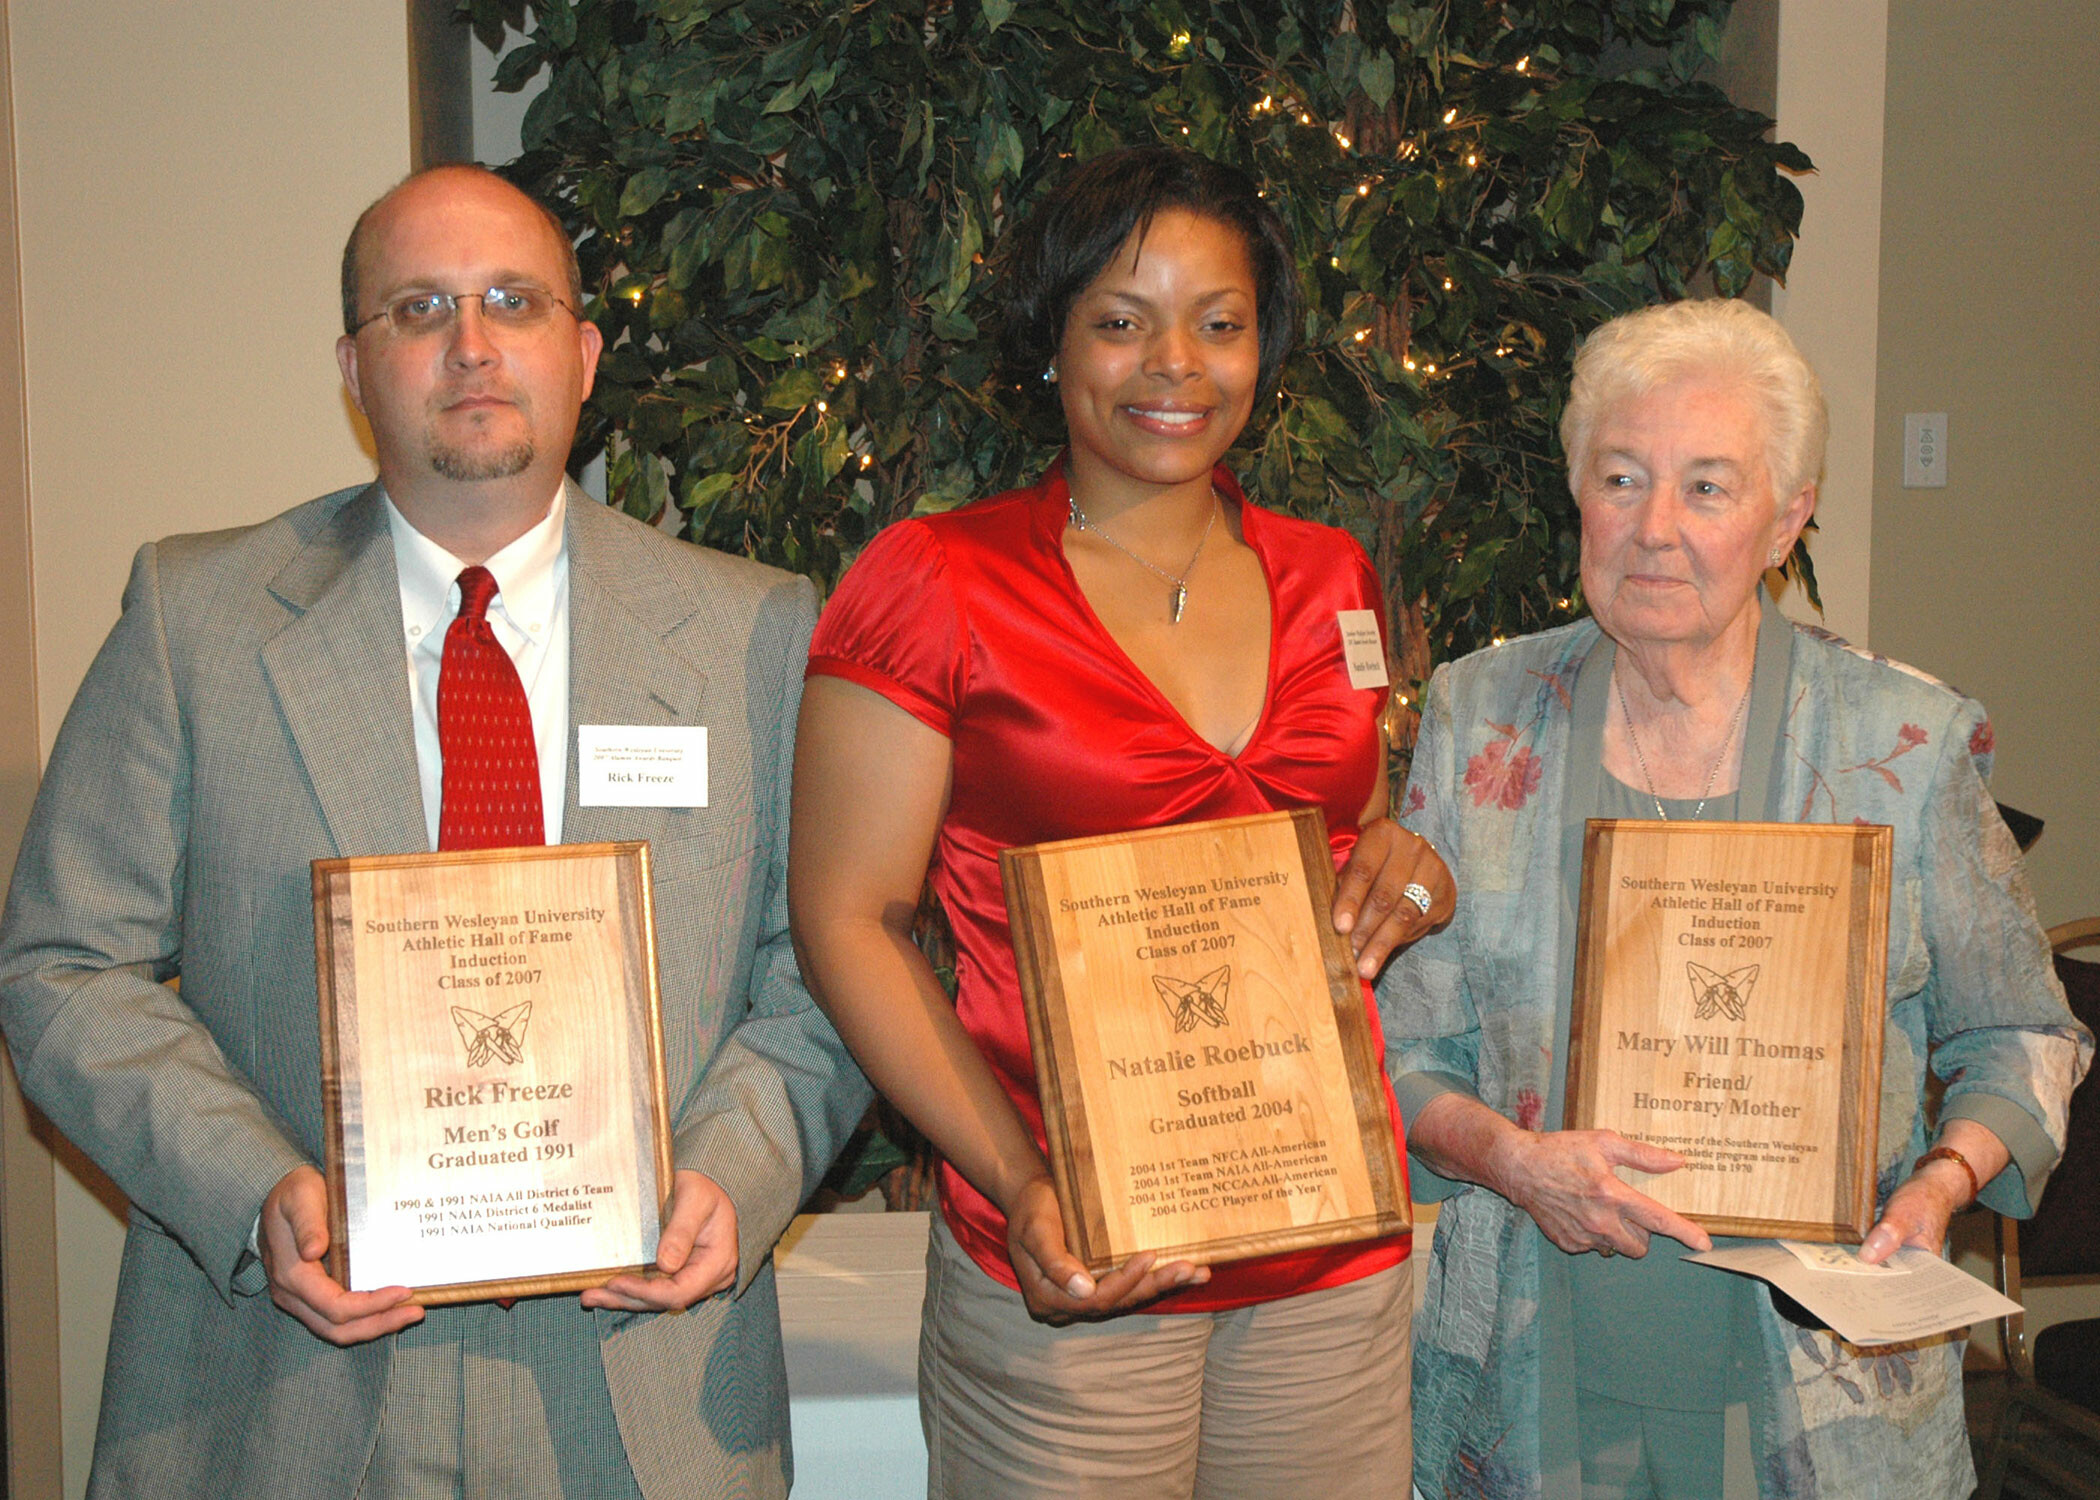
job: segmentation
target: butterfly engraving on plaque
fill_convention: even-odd
[[[1709,1020],[1718,1013],[1733,1021],[1741,1021],[1745,1018],[1746,1005],[1760,972],[1760,965],[1752,964],[1724,974],[1688,960],[1687,964],[1695,1006],[1695,1020]]]
[[[1193,981],[1186,981],[1163,975],[1152,975],[1152,983],[1172,1018],[1176,1033],[1193,1031],[1199,1019],[1214,1027],[1222,1028],[1227,1022],[1226,1004],[1231,978],[1230,965],[1223,965]]]
[[[516,1064],[522,1059],[522,1045],[532,1009],[532,1003],[527,1001],[491,1017],[466,1007],[455,1005],[451,1007],[451,1016],[467,1053],[467,1064],[472,1067],[487,1067],[494,1057],[507,1064]]]

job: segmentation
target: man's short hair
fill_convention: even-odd
[[[344,334],[354,334],[359,321],[360,285],[359,253],[364,232],[370,218],[398,192],[426,176],[442,172],[478,174],[511,188],[538,212],[562,248],[569,301],[580,317],[583,303],[582,278],[573,240],[559,218],[548,206],[497,173],[479,165],[461,163],[427,167],[402,179],[364,209],[353,225],[344,247],[339,273]]]

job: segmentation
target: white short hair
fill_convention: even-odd
[[[1819,380],[1782,326],[1773,318],[1742,300],[1699,299],[1652,306],[1621,315],[1591,332],[1575,356],[1570,394],[1560,424],[1571,492],[1578,496],[1596,428],[1608,410],[1688,376],[1714,378],[1743,386],[1762,410],[1775,506],[1782,507],[1806,485],[1822,482],[1829,418]]]

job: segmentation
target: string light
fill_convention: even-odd
[[[1330,264],[1332,268],[1340,269],[1341,263],[1338,256],[1330,256]]]
[[[860,458],[860,467],[864,470],[872,466],[874,461],[872,455],[868,454],[863,454]]]
[[[1348,136],[1337,133],[1335,139],[1340,149],[1344,151],[1351,149],[1352,142]]]
[[[1362,342],[1368,337],[1368,330],[1358,330],[1352,337],[1358,342]]]
[[[1190,127],[1184,125],[1181,129],[1181,133],[1185,136],[1190,135]]]
[[[1357,192],[1359,196],[1368,196],[1371,189],[1370,183],[1367,182],[1358,184]]]
[[[1492,644],[1498,647],[1505,644],[1505,637],[1498,635],[1493,638]]]
[[[1519,59],[1515,65],[1515,71],[1521,74],[1527,73],[1530,61],[1529,55]]]
[[[1432,375],[1436,374],[1437,366],[1432,362],[1425,365],[1425,373]]]
[[[1405,369],[1411,371],[1417,368],[1416,362],[1413,358],[1409,357],[1403,360],[1403,365]]]
[[[1465,156],[1465,163],[1468,167],[1472,167],[1476,166],[1478,161],[1477,154],[1470,152]]]
[[[828,403],[820,399],[816,404],[817,409],[820,414],[828,413]]]
[[[1457,107],[1448,108],[1443,117],[1443,123],[1448,126],[1455,122],[1458,114]]]
[[[835,378],[842,381],[846,378],[849,372],[847,366],[842,363],[835,367]]]
[[[1442,280],[1442,289],[1448,292],[1454,289],[1454,285],[1453,280],[1447,277]]]

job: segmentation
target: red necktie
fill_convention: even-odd
[[[442,795],[439,848],[445,850],[541,845],[546,841],[541,786],[528,699],[514,665],[486,618],[487,606],[499,589],[491,573],[477,564],[460,572],[461,607],[446,636],[437,696],[437,714],[442,762]]]

